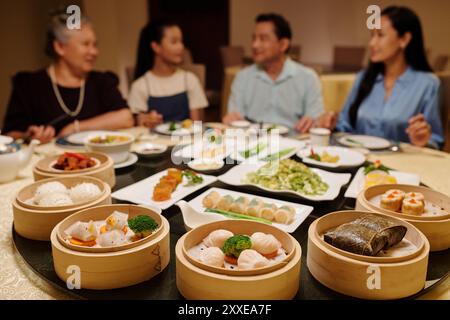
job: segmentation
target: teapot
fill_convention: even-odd
[[[14,180],[20,170],[27,166],[31,159],[35,146],[41,143],[37,140],[32,140],[27,148],[23,148],[18,144],[14,142],[11,138],[4,136],[0,136],[0,183],[2,183]]]

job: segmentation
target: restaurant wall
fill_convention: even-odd
[[[148,13],[147,0],[134,0],[130,1],[118,0],[84,0],[85,9],[87,14],[93,22],[99,41],[100,54],[96,66],[97,70],[110,70],[114,72],[119,76],[120,82],[120,90],[126,97],[128,90],[126,71],[126,67],[135,65],[137,45],[141,28],[148,22]]]
[[[285,16],[290,21],[294,34],[293,43],[302,45],[302,62],[330,65],[333,62],[333,46],[338,45],[366,45],[369,38],[369,33],[365,26],[367,17],[366,8],[371,4],[378,4],[381,8],[393,4],[409,6],[418,13],[423,24],[427,48],[431,48],[431,61],[439,54],[450,54],[450,20],[448,16],[450,9],[450,1],[446,0],[317,0],[313,1],[307,0],[230,0],[230,14],[231,18],[230,29],[230,45],[241,45],[246,49],[246,53],[250,55],[250,42],[256,15],[263,12],[277,12]]]

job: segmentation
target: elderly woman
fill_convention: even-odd
[[[113,73],[93,71],[93,67],[99,52],[97,46],[97,39],[91,24],[85,17],[82,21],[80,30],[70,30],[66,27],[67,15],[59,14],[52,17],[47,34],[47,42],[46,53],[53,60],[49,67],[35,72],[26,72],[18,73],[13,79],[13,89],[2,131],[14,138],[30,138],[37,139],[44,143],[51,141],[56,136],[65,136],[75,132],[96,129],[107,129],[112,130],[130,127],[134,124],[132,115],[126,103],[117,88],[118,79]]]

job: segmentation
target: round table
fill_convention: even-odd
[[[12,217],[10,201],[22,187],[32,182],[31,175],[31,168],[43,155],[60,151],[51,144],[39,148],[30,165],[22,174],[23,178],[0,186],[0,235],[0,253],[2,261],[0,272],[0,299],[69,299],[74,298],[111,299],[118,298],[178,299],[182,298],[175,285],[175,262],[174,249],[176,242],[185,232],[181,214],[178,207],[173,206],[162,213],[170,221],[171,233],[171,262],[166,270],[150,281],[133,287],[102,292],[85,290],[75,291],[64,290],[65,284],[58,279],[52,268],[51,248],[49,243],[31,241],[11,233]],[[423,182],[440,191],[449,194],[450,187],[443,177],[450,177],[450,155],[432,150],[415,148],[404,144],[402,153],[375,154],[370,156],[369,160],[380,159],[387,165],[397,169],[421,174]],[[344,198],[345,188],[341,190],[340,196],[336,200],[325,202],[309,202],[286,196],[269,195],[255,189],[239,188],[240,191],[291,201],[295,201],[314,206],[315,209],[308,219],[299,227],[293,235],[306,250],[307,232],[309,224],[317,217],[336,210],[353,208],[355,200]],[[164,157],[152,159],[141,158],[136,165],[116,171],[117,183],[116,190],[147,177],[173,165],[169,156],[169,152]],[[312,277],[306,267],[306,251],[303,250],[301,284],[296,299],[344,299],[348,298],[325,288]],[[427,286],[432,285],[440,277],[448,272],[444,266],[449,264],[448,250],[443,254],[431,254],[430,258],[434,267],[429,272]],[[421,297],[428,299],[450,299],[450,279],[444,279]],[[219,187],[234,190],[238,188],[224,185],[219,181],[188,196],[185,200],[190,200],[211,187]],[[25,257],[26,261],[15,251],[12,240]],[[215,175],[225,173],[232,166],[228,165]],[[427,166],[421,171],[421,165]],[[351,170],[353,175],[357,170]]]

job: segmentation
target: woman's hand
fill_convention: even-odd
[[[426,120],[423,114],[420,114],[411,118],[408,120],[409,125],[406,131],[412,144],[416,146],[423,147],[427,145],[432,134],[431,126]]]
[[[330,130],[334,130],[336,126],[338,118],[339,118],[339,114],[333,111],[328,111],[330,112],[326,112],[317,119],[315,126],[318,127],[322,128],[326,128]]]
[[[147,113],[139,113],[137,116],[137,124],[138,126],[142,126],[150,128],[154,128],[157,125],[162,123],[163,121],[163,116],[157,112],[153,110],[151,112]]]
[[[39,140],[42,144],[46,143],[53,141],[52,140],[55,136],[56,131],[55,130],[52,126],[39,126],[33,125],[28,128],[26,133],[25,136],[30,138]]]

